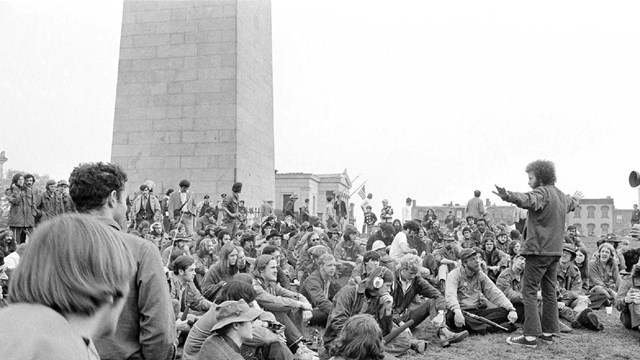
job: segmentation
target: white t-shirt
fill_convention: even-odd
[[[411,215],[412,206],[406,206],[402,208],[402,221],[403,225],[406,221],[412,220]]]
[[[397,261],[405,255],[405,253],[409,248],[408,242],[406,234],[402,230],[396,234],[392,243],[390,247],[389,253],[390,257]]]

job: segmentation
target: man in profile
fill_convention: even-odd
[[[123,310],[119,318],[116,332],[112,336],[93,338],[94,343],[101,359],[171,359],[174,355],[174,342],[176,338],[175,322],[169,294],[169,289],[158,250],[151,241],[125,234],[126,222],[125,184],[128,176],[118,165],[100,162],[83,164],[74,169],[70,177],[70,195],[74,202],[78,211],[95,217],[118,234],[135,259],[137,266]]]

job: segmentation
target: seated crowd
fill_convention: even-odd
[[[208,202],[194,203],[187,179],[180,182],[180,189],[158,200],[149,184],[145,184],[127,209],[122,194],[127,175],[111,164],[88,164],[75,169],[71,179],[71,206],[64,207],[66,191],[56,192],[52,181],[34,203],[60,205],[60,211],[51,211],[44,205],[39,221],[46,224],[71,216],[59,214],[76,211],[92,215],[115,230],[127,229],[126,247],[132,254],[119,277],[137,277],[133,284],[104,305],[109,309],[131,298],[140,300],[134,307],[125,306],[119,321],[126,315],[142,323],[139,313],[145,311],[144,299],[156,297],[153,291],[165,291],[169,319],[163,326],[173,355],[154,357],[154,353],[145,354],[147,358],[171,358],[179,354],[184,359],[273,359],[312,358],[321,353],[340,358],[383,358],[384,354],[403,355],[410,349],[423,353],[427,344],[413,334],[429,318],[428,328],[445,348],[475,334],[515,330],[524,319],[521,281],[526,258],[518,254],[523,237],[504,223],[494,224],[488,217],[446,218],[443,227],[432,211],[422,220],[386,221],[393,213],[387,203],[379,225],[375,215],[367,213],[366,234],[360,234],[355,227],[330,218],[323,220],[308,214],[300,224],[293,213],[280,220],[272,213],[249,225],[240,205],[241,182],[232,185],[231,194],[215,205]],[[612,236],[604,238],[592,257],[569,226],[557,273],[557,295],[561,332],[577,328],[603,330],[593,309],[616,306],[623,326],[637,330],[640,323],[640,266],[624,262],[628,245]],[[0,265],[4,307],[25,297],[10,287],[24,285],[24,280],[8,282],[29,242],[32,230],[39,245],[43,236],[35,226],[15,226],[0,232]],[[93,170],[120,177],[114,188],[95,200],[82,187],[91,183]],[[85,344],[104,358],[116,358],[125,351],[136,352],[111,340],[94,339],[96,346]],[[14,206],[24,206],[34,194],[19,177],[6,193]],[[83,217],[72,217],[65,221],[81,222]],[[307,326],[320,327],[312,336]],[[147,280],[157,285],[150,289]],[[153,305],[156,310],[165,303]]]

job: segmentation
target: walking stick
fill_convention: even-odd
[[[462,313],[467,316],[471,318],[479,321],[491,326],[493,326],[507,332],[510,330],[496,323],[481,316],[463,310]]]

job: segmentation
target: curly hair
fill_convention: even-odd
[[[127,180],[127,176],[120,166],[116,164],[99,162],[81,164],[72,171],[69,179],[70,185],[69,194],[74,202],[79,212],[88,212],[97,208],[104,206],[110,193],[115,190],[117,198],[119,201],[125,189],[125,184]]]
[[[343,358],[357,360],[384,359],[383,348],[383,341],[382,330],[374,318],[368,314],[358,314],[348,319],[330,351],[331,356],[339,356]]]
[[[538,182],[542,185],[554,185],[556,181],[555,167],[554,163],[548,160],[537,160],[528,164],[525,169],[525,172],[534,174]]]

